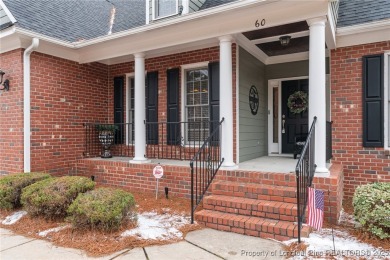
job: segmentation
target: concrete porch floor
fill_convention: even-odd
[[[297,163],[298,159],[293,159],[292,154],[291,157],[285,156],[265,156],[246,161],[238,164],[238,169],[236,166],[233,170],[256,171],[263,172],[288,173],[295,172],[295,167]],[[163,167],[165,165],[176,166],[190,166],[190,161],[173,160],[165,159],[151,159],[150,164],[156,164],[160,163]],[[96,158],[92,158],[89,160],[99,160],[119,162],[129,162],[131,158],[127,157],[114,157],[109,159]],[[224,170],[229,170],[229,168],[224,168]]]

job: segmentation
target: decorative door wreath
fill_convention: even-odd
[[[249,92],[249,104],[252,115],[256,115],[258,111],[259,105],[259,97],[258,92],[255,86],[253,85],[252,85]]]
[[[308,104],[307,97],[308,97],[307,93],[306,93],[302,91],[296,91],[296,92],[290,95],[288,99],[288,104],[287,102],[288,107],[292,113],[297,114],[298,114],[307,110]]]

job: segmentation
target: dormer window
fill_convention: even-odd
[[[153,19],[158,19],[171,16],[178,14],[178,0],[152,0],[153,6]]]

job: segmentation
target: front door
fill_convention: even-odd
[[[281,100],[282,106],[282,116],[281,120],[282,124],[282,153],[287,154],[294,154],[294,147],[296,138],[301,138],[306,136],[308,132],[308,79],[302,79],[300,80],[291,80],[282,82],[282,96]],[[302,99],[300,97],[303,95],[307,95],[307,108],[302,112],[298,112],[303,108],[300,104]],[[290,97],[290,107],[287,105]]]

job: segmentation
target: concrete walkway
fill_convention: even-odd
[[[100,259],[109,259],[122,260],[126,259],[137,260],[176,260],[199,260],[203,259],[207,260],[222,259],[284,259],[280,256],[283,252],[281,246],[278,242],[242,235],[209,229],[205,229],[188,233],[184,241],[172,244],[160,246],[153,246],[121,251],[108,256],[97,258],[88,257],[83,251],[79,250],[54,246],[49,242],[43,240],[27,238],[22,236],[16,235],[5,229],[0,229],[0,260],[49,260],[53,259],[57,260]]]

